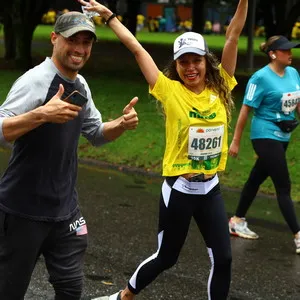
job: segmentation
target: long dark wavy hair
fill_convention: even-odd
[[[208,52],[205,56],[206,60],[206,76],[205,81],[207,89],[208,88],[219,94],[221,100],[224,104],[226,110],[227,120],[229,123],[231,119],[231,114],[234,107],[234,103],[232,97],[231,92],[229,88],[222,77],[220,76],[220,72],[218,67],[220,63],[217,58],[213,53]],[[176,67],[176,61],[172,60],[163,70],[164,75],[173,80],[176,80],[184,84],[177,72]]]

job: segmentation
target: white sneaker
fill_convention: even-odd
[[[94,298],[91,300],[121,300],[121,291],[118,292],[110,296],[106,296]]]
[[[298,234],[298,237],[294,239],[294,240],[296,247],[296,254],[300,254],[300,233],[299,235],[300,231]]]
[[[246,221],[244,218],[241,218],[239,222],[236,222],[234,218],[232,216],[229,221],[229,230],[230,234],[236,236],[241,237],[247,239],[258,239],[259,237],[256,233],[250,230]],[[300,239],[299,242],[300,244]],[[300,252],[300,247],[299,250]]]

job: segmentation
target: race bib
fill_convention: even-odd
[[[219,126],[207,127],[190,127],[189,130],[188,158],[192,160],[199,161],[215,160],[221,156],[223,142],[224,130],[224,125]]]
[[[294,111],[297,105],[300,101],[300,91],[294,91],[296,92],[283,93],[283,95],[281,99],[282,103],[282,110],[284,114],[288,114]]]

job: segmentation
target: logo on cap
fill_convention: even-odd
[[[208,51],[208,49],[206,43],[204,39],[200,34],[193,32],[187,32],[177,37],[174,43],[174,58],[175,60],[180,56],[186,53],[193,53],[204,56]]]
[[[88,31],[92,33],[96,39],[96,33],[95,35],[96,29],[94,23],[88,17],[83,14],[79,12],[69,12],[60,16],[57,20],[55,24],[54,30],[56,33],[60,33],[63,37],[67,38],[81,31]]]
[[[198,39],[192,38],[188,38],[186,39],[182,38],[178,41],[179,43],[179,48],[180,48],[185,45],[192,45],[193,43],[197,43],[198,41]]]

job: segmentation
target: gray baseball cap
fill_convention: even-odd
[[[95,39],[97,39],[96,32],[96,30],[94,22],[84,14],[79,12],[72,11],[64,14],[63,14],[57,18],[54,28],[55,32],[60,34],[64,37],[67,38],[79,32],[84,31],[88,31],[92,33]]]

